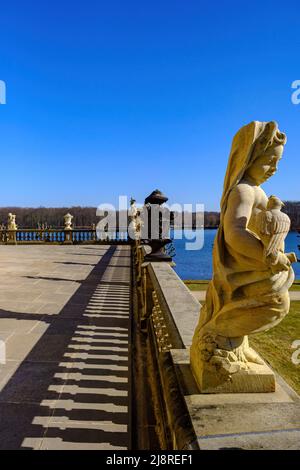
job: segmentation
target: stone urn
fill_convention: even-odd
[[[67,213],[64,217],[64,229],[67,230],[72,230],[72,222],[73,216],[69,213]]]

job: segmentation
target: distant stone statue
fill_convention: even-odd
[[[136,206],[136,200],[132,198],[131,197],[130,204],[129,215],[130,223],[129,234],[134,240],[135,238],[136,240],[139,227],[138,226],[138,220],[139,212]]]
[[[134,220],[137,215],[137,211],[138,212],[136,205],[136,200],[132,198],[131,197],[130,204],[130,215]]]
[[[67,213],[64,217],[64,229],[67,230],[72,230],[72,221],[74,217],[69,213]]]
[[[9,213],[8,216],[8,221],[7,226],[8,230],[17,230],[18,226],[17,228],[16,221],[16,215],[15,215],[11,213]]]
[[[202,391],[236,391],[273,391],[272,385],[269,390],[264,388],[261,372],[260,380],[254,381],[257,371],[262,371],[264,363],[248,343],[248,335],[268,330],[279,323],[288,314],[290,303],[288,291],[294,280],[294,274],[291,263],[297,260],[294,253],[284,254],[284,240],[291,225],[288,216],[281,212],[282,202],[274,196],[268,198],[260,186],[276,172],[278,163],[281,158],[286,140],[285,134],[280,132],[275,122],[260,122],[254,121],[240,129],[234,137],[225,178],[221,206],[220,223],[213,249],[213,276],[208,287],[205,303],[201,309],[199,322],[195,332],[191,349],[191,366],[198,385]],[[254,388],[246,382],[253,379]]]

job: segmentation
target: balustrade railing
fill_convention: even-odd
[[[169,450],[198,449],[196,437],[191,422],[190,416],[186,406],[182,384],[177,375],[179,367],[174,358],[176,354],[183,358],[188,367],[188,352],[199,316],[200,306],[198,302],[172,268],[173,262],[157,260],[149,261],[151,248],[136,241],[133,248],[134,334],[134,347],[137,352],[134,388],[135,396],[146,397],[144,402],[138,404],[137,414],[141,417],[136,424],[141,429],[145,429],[146,436],[142,435],[142,439],[154,439],[146,434],[152,431],[147,431],[147,417],[142,411],[149,409],[149,395],[153,403],[152,412],[155,420],[156,438],[158,439],[160,448]],[[137,446],[142,446],[138,440]]]
[[[96,229],[86,228],[78,228],[70,230],[67,230],[63,228],[51,229],[25,229],[11,230],[4,229],[0,230],[0,244],[40,244],[45,243],[62,244],[66,243],[73,244],[109,243],[116,242],[120,243],[124,242],[128,243],[128,237],[127,232],[108,232],[98,233]]]

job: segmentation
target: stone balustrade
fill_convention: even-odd
[[[38,228],[19,228],[16,222],[16,215],[9,213],[6,227],[3,223],[0,229],[0,244],[74,244],[80,244],[107,243],[111,244],[118,243],[129,243],[127,227],[120,227],[114,232],[106,230],[100,232],[94,223],[91,227],[74,227],[73,220],[73,216],[69,213],[64,216],[64,227],[48,228],[46,223],[40,227],[40,223]]]
[[[4,229],[0,230],[0,244],[78,244],[107,243],[128,243],[126,237],[117,233],[111,234],[107,234],[102,238],[98,237],[96,229],[86,228],[66,229],[62,228],[52,229],[33,229],[22,229],[12,230]]]
[[[136,425],[140,441],[135,444],[140,448],[145,448],[145,440],[152,449],[154,439],[158,440],[157,445],[163,449],[197,449],[198,445],[177,373],[177,367],[173,360],[173,354],[188,354],[188,349],[192,342],[193,333],[195,329],[199,314],[199,303],[194,297],[172,268],[173,263],[162,261],[143,261],[151,250],[149,246],[136,243],[133,249],[134,263],[133,283],[134,291],[134,317],[135,329],[133,337],[136,350],[134,386],[135,392],[144,397],[146,401],[143,406],[142,400],[136,405],[140,407],[136,414],[140,418]],[[149,399],[150,395],[152,399],[153,419],[155,423],[155,437],[153,437],[153,428],[149,419]]]

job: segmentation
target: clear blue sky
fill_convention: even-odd
[[[140,203],[148,193],[158,187],[170,197],[170,202],[204,203],[207,210],[218,210],[224,174],[232,138],[237,129],[252,120],[276,120],[289,137],[279,173],[265,185],[266,192],[275,193],[283,199],[299,199],[300,106],[291,104],[291,83],[300,77],[299,59],[300,43],[299,3],[295,1],[246,1],[154,0],[109,0],[61,1],[12,0],[1,4],[0,21],[0,78],[7,84],[7,105],[0,105],[0,146],[1,168],[0,205],[47,206],[97,205],[103,202],[115,202],[119,194],[134,195]]]

